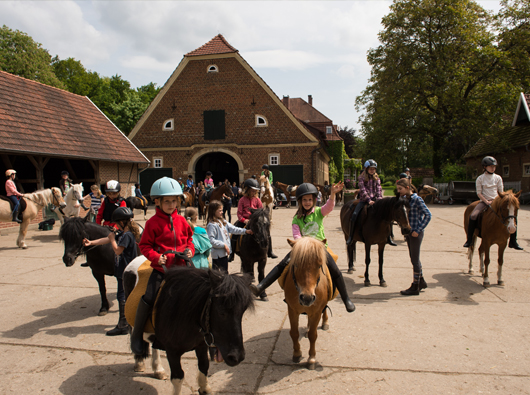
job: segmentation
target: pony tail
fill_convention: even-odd
[[[127,226],[133,235],[137,243],[139,243],[141,238],[141,235],[139,227],[133,219],[129,219],[129,221],[127,224]]]

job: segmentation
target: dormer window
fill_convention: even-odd
[[[326,126],[326,134],[332,134],[332,127],[330,126]]]
[[[219,71],[217,66],[215,65],[209,65],[207,69],[207,72],[210,73],[217,73]]]
[[[264,127],[268,126],[268,124],[267,120],[264,116],[260,115],[256,115],[255,118],[255,126],[258,127]]]
[[[173,131],[174,129],[174,120],[172,119],[167,119],[163,124],[163,130],[166,131]]]

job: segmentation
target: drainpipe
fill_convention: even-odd
[[[311,152],[311,162],[312,166],[311,179],[311,183],[315,184],[314,183],[314,179],[315,173],[314,174],[315,162],[314,155],[317,150],[323,149],[322,144],[322,142],[320,142],[318,146],[313,150]]]

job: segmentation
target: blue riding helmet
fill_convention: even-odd
[[[376,160],[370,159],[368,160],[364,163],[364,167],[367,168],[372,167],[377,168],[377,162],[374,161]]]
[[[179,183],[175,179],[167,177],[162,177],[154,182],[152,186],[150,191],[150,195],[152,198],[156,198],[164,196],[174,196],[183,195],[182,189]]]

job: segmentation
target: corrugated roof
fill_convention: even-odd
[[[184,55],[185,57],[207,55],[230,53],[238,52],[238,50],[231,46],[220,33],[211,40],[205,44],[198,48]]]
[[[507,127],[494,134],[480,139],[464,156],[464,158],[471,158],[488,154],[492,154],[504,152],[510,149],[526,146],[526,145],[530,144],[530,122],[525,125],[513,126]]]
[[[88,98],[1,71],[0,72],[0,150],[14,152],[65,157],[71,157],[111,161],[144,163],[149,161],[132,143]]]

